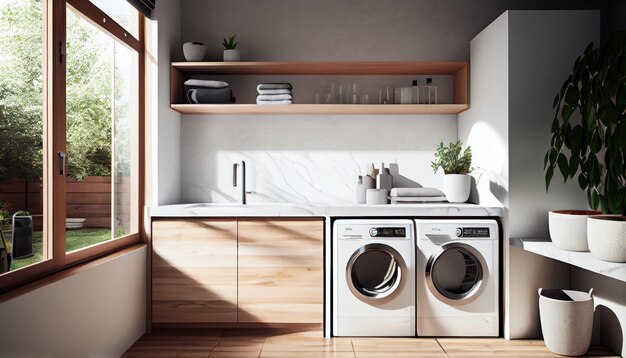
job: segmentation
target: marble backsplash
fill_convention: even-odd
[[[457,115],[405,116],[253,116],[183,116],[181,120],[181,180],[182,202],[233,202],[239,199],[240,189],[232,186],[232,164],[245,159],[247,171],[248,202],[284,202],[308,204],[354,204],[357,178],[360,172],[365,173],[366,165],[373,162],[376,166],[393,164],[392,173],[397,186],[414,186],[418,183],[423,186],[441,188],[443,173],[434,174],[430,165],[436,145],[441,141],[448,142],[457,140]]]

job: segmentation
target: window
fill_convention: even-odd
[[[140,191],[143,167],[143,97],[144,75],[143,16],[123,0],[54,0],[0,0],[0,223],[4,241],[0,241],[0,292],[77,263],[140,241],[143,198]]]

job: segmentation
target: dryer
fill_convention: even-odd
[[[415,336],[415,255],[414,226],[412,220],[364,219],[362,220],[335,220],[333,227],[333,265],[332,269],[333,285],[333,336]]]
[[[416,330],[418,336],[499,336],[499,236],[498,225],[495,220],[416,220],[417,268],[416,276],[417,298]]]

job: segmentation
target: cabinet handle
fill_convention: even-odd
[[[237,185],[237,172],[239,164],[238,163],[234,163],[233,166],[233,187],[236,187]]]

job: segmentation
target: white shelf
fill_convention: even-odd
[[[624,282],[626,282],[626,263],[615,263],[600,260],[596,258],[589,252],[575,252],[563,250],[558,248],[550,241],[544,238],[511,238],[511,245],[519,247],[529,252],[566,263],[578,267]]]

